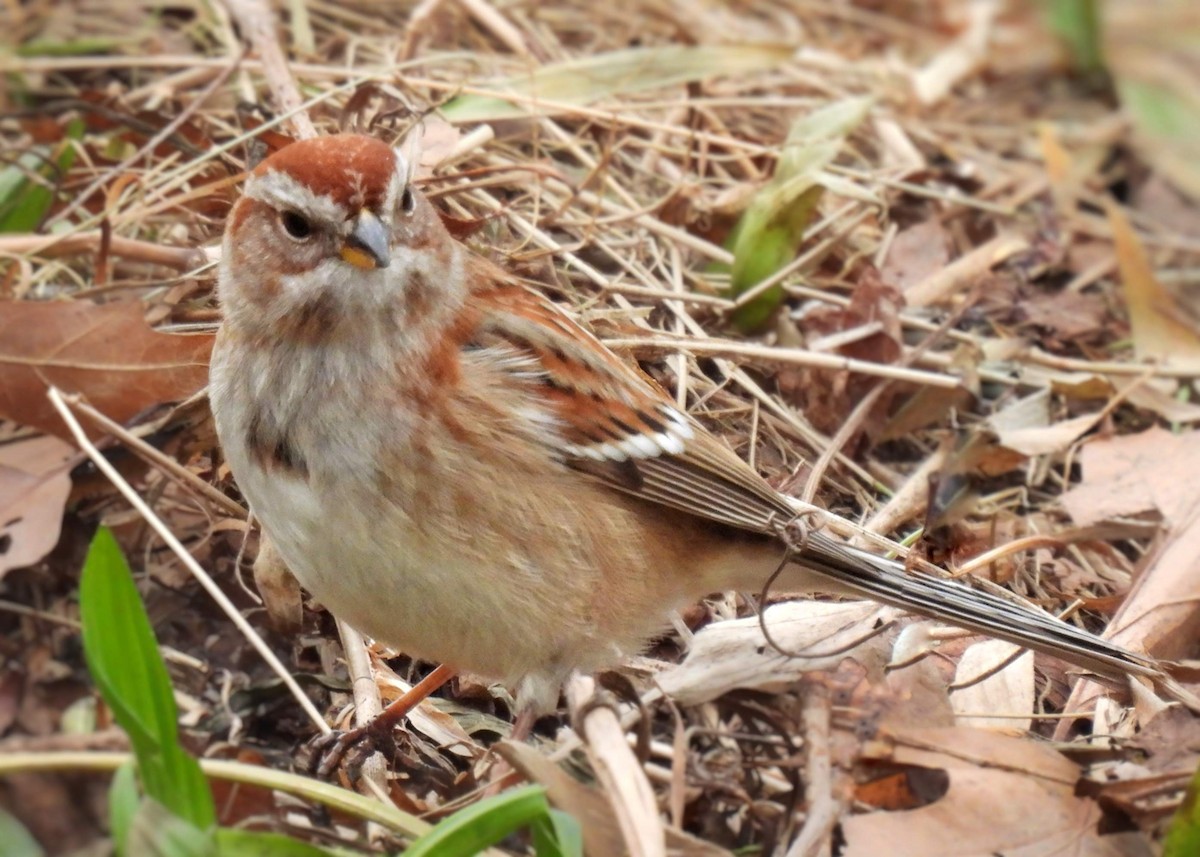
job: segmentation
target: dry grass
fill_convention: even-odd
[[[731,5],[640,0],[631,3],[285,2],[281,30],[266,29],[248,52],[225,6],[197,2],[156,9],[105,0],[7,5],[6,37],[25,52],[0,57],[9,82],[0,129],[8,162],[37,144],[53,149],[74,117],[86,128],[69,172],[43,179],[62,193],[33,236],[0,235],[0,294],[15,300],[141,298],[161,330],[215,327],[214,268],[193,249],[214,250],[246,164],[310,121],[319,133],[358,128],[392,140],[423,133],[428,167],[421,183],[469,243],[568,303],[615,347],[636,355],[669,391],[780,487],[881,535],[905,542],[929,522],[920,556],[951,566],[1020,538],[1052,534],[1059,545],[993,554],[983,571],[1052,610],[1075,604],[1106,612],[1109,597],[1126,590],[1151,540],[1146,526],[1082,534],[1056,502],[1075,480],[1079,439],[1088,431],[1135,433],[1165,418],[1190,423],[1196,415],[1117,388],[1125,380],[1147,388],[1193,377],[1194,367],[1133,362],[1116,271],[1120,261],[1103,205],[1117,190],[1160,279],[1195,283],[1200,241],[1136,195],[1154,179],[1105,93],[1066,76],[1054,43],[1023,7],[985,22],[967,20],[967,5],[749,0]],[[810,776],[820,761],[799,748],[835,726],[863,729],[903,705],[884,684],[850,669],[810,684],[825,691],[735,692],[698,707],[649,702],[642,765],[670,822],[721,847],[752,846],[774,854],[790,842],[822,842],[851,801],[843,794],[826,807]],[[164,641],[198,660],[176,676],[208,753],[255,752],[284,765],[292,741],[312,732],[285,698],[263,691],[266,673],[227,632],[162,547],[107,488],[76,499],[71,518],[114,522],[153,578],[151,610],[192,612],[163,626]],[[875,99],[869,117],[839,150],[823,200],[794,262],[778,276],[788,300],[768,329],[747,337],[730,325],[726,239],[738,215],[775,169],[782,143],[796,118],[853,95]],[[503,731],[504,704],[466,680],[445,716],[429,713],[392,769],[391,791],[407,809],[438,812],[473,792],[486,730]],[[262,628],[264,616],[238,588],[233,563],[246,530],[236,514],[158,466],[133,475],[159,515]],[[634,88],[659,66],[623,80],[619,94],[598,94],[605,74],[568,64],[640,45],[754,46],[738,74],[717,63],[692,83]],[[1023,454],[997,441],[996,414],[1043,390],[1042,450]],[[15,600],[69,613],[69,556],[52,555],[52,577],[8,577]],[[301,639],[267,638],[296,668],[336,672],[338,653],[316,635],[312,619]],[[189,471],[233,494],[226,472],[211,465],[211,439],[190,426],[171,450]],[[697,608],[685,621],[694,628],[750,609],[733,597]],[[530,96],[535,68],[567,63],[567,89]],[[1062,711],[1066,682],[1052,666],[1038,693],[1045,712]],[[679,658],[687,632],[658,645],[643,674]],[[1084,412],[1102,415],[1073,436],[1051,436],[1055,426]],[[991,50],[971,56],[970,28],[984,27]],[[851,771],[857,751],[843,751],[830,765]],[[32,626],[11,624],[12,653]],[[925,240],[904,244],[906,229],[927,227]],[[1096,613],[1072,617],[1099,628]],[[460,750],[438,750],[453,735]]]

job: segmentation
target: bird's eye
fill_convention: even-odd
[[[290,237],[298,241],[303,241],[311,237],[313,230],[312,226],[308,219],[301,215],[293,211],[286,211],[281,214],[281,222],[284,229]]]
[[[415,211],[416,204],[414,195],[410,188],[405,187],[400,200],[401,209],[405,214],[410,215]]]

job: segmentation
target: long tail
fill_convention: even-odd
[[[1151,678],[1157,684],[1174,685],[1153,659],[1127,650],[1032,607],[961,583],[906,570],[903,565],[836,542],[814,531],[806,536],[800,555],[795,560],[799,565],[833,579],[843,588],[874,600],[1057,657],[1101,676],[1120,680],[1129,675]]]

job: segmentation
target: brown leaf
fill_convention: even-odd
[[[68,460],[74,451],[70,446],[55,438],[38,437],[0,446],[0,576],[10,569],[29,566],[39,561],[54,548],[59,538],[64,507],[71,489]]]
[[[78,393],[115,421],[123,422],[154,405],[185,398],[205,386],[214,336],[210,334],[174,335],[157,332],[145,324],[141,303],[127,302],[98,305],[81,301],[25,302],[0,302],[0,417],[66,437],[66,428],[47,399],[46,391],[51,384],[69,393]]]
[[[1158,427],[1138,434],[1100,439],[1087,444],[1080,455],[1083,476],[1081,484],[1063,495],[1061,502],[1077,524],[1086,525],[1113,518],[1137,515],[1153,510],[1159,511],[1171,529],[1187,525],[1200,511],[1200,491],[1189,475],[1200,471],[1200,432],[1174,434]]]
[[[273,630],[285,635],[295,635],[301,630],[303,622],[303,600],[299,583],[289,570],[269,537],[264,532],[260,542],[259,551],[253,566],[253,576]]]
[[[1062,503],[1075,521],[1082,524],[1156,511],[1162,516],[1166,531],[1152,553],[1145,558],[1142,572],[1110,625],[1109,638],[1118,643],[1163,658],[1186,657],[1200,627],[1200,589],[1197,558],[1200,553],[1200,488],[1190,475],[1200,471],[1200,431],[1175,434],[1156,428],[1134,435],[1099,440],[1085,446],[1081,456],[1083,483],[1063,496]]]
[[[1079,768],[1052,748],[1036,742],[970,729],[918,729],[893,730],[894,747],[883,757],[889,762],[945,770],[949,776],[950,788],[942,798],[913,811],[860,815],[844,820],[845,856],[850,857],[883,854],[927,857],[1000,854],[1030,857],[1069,854],[1079,857],[1123,854],[1122,842],[1098,835],[1097,826],[1101,813],[1094,801],[1074,795]]]
[[[902,291],[906,290],[929,278],[946,266],[950,260],[949,248],[951,240],[941,222],[936,219],[931,219],[902,230],[890,245],[886,259],[881,270],[883,280],[896,286]]]
[[[1127,217],[1116,204],[1108,204],[1107,212],[1113,235],[1123,289],[1128,307],[1135,349],[1139,359],[1160,361],[1178,367],[1200,367],[1200,336],[1195,328],[1187,322],[1187,314],[1159,281],[1143,246]]]

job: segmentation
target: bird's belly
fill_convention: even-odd
[[[597,634],[594,623],[573,604],[571,597],[514,544],[509,551],[475,550],[471,545],[440,538],[433,548],[429,532],[396,504],[381,505],[379,496],[358,497],[334,484],[315,488],[302,477],[267,476],[251,465],[250,474],[238,473],[241,488],[287,565],[306,589],[334,614],[363,633],[405,653],[512,684],[531,674],[563,674],[567,665],[616,660],[621,654]],[[481,543],[487,543],[488,533],[475,530]]]

